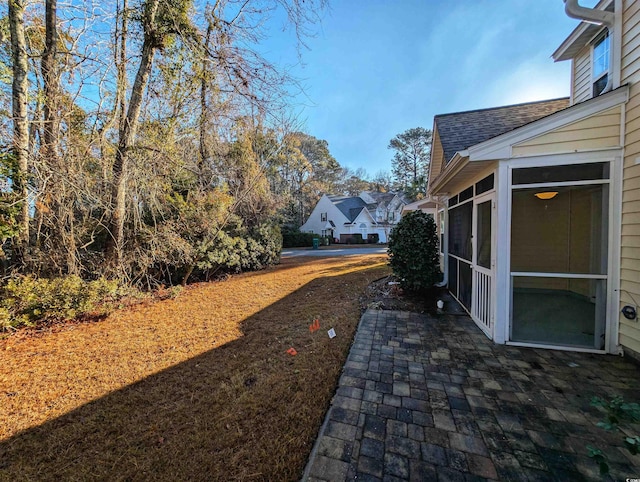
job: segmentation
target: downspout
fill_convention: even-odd
[[[442,288],[447,286],[448,282],[448,265],[447,261],[448,251],[448,247],[445,255],[444,247],[442,247],[442,251],[444,255],[443,268],[443,278],[441,282],[435,284],[436,287]],[[433,201],[436,206],[436,219],[439,211],[439,206],[443,206],[445,211],[448,212],[448,207],[446,203],[439,200],[432,196],[429,196]],[[448,239],[448,235],[444,233],[442,239]],[[446,229],[448,229],[448,221],[445,224]]]
[[[615,18],[615,13],[604,10],[583,7],[578,4],[578,0],[564,0],[565,4],[565,11],[566,15],[572,18],[597,25],[601,25],[607,28],[609,35],[609,65],[610,71],[608,76],[606,85],[601,93],[606,93],[612,89],[613,71],[613,39],[612,29],[613,29]]]

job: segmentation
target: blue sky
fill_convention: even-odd
[[[432,128],[433,116],[437,114],[568,96],[570,78],[568,62],[554,63],[550,56],[579,22],[565,16],[563,0],[334,0],[326,13],[315,37],[307,40],[308,50],[302,50],[303,65],[295,65],[292,71],[302,82],[306,95],[297,95],[296,106],[307,133],[328,141],[331,152],[341,165],[354,169],[362,167],[371,175],[381,170],[391,170],[392,152],[386,148],[391,137],[413,127]],[[267,45],[267,56],[277,63],[293,65],[297,60],[291,35],[277,30]],[[582,0],[581,5],[594,6],[595,0]]]

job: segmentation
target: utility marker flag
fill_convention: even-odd
[[[320,329],[320,324],[319,319],[315,319],[313,323],[309,326],[309,331],[312,333]]]

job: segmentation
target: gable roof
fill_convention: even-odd
[[[438,115],[434,117],[434,124],[437,128],[444,153],[445,163],[449,162],[456,152],[463,151],[470,147],[518,128],[569,107],[569,97],[484,109]]]
[[[359,214],[367,205],[360,197],[354,196],[329,195],[328,198],[345,216],[350,222],[353,222]]]
[[[396,193],[392,192],[367,192],[368,195],[375,200],[376,203],[381,204],[387,204],[391,201],[396,197]]]
[[[375,220],[374,214],[379,205],[386,205],[397,196],[401,205],[407,203],[403,195],[394,192],[380,193],[367,191],[366,193],[371,199],[375,200],[375,203],[368,203],[359,196],[327,195],[327,197],[344,215],[350,223],[354,222],[364,208],[370,213],[372,218]]]

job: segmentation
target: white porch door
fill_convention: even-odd
[[[494,303],[495,257],[494,241],[495,221],[495,201],[494,192],[474,199],[473,216],[473,233],[472,292],[471,315],[476,324],[491,338],[493,338]]]

